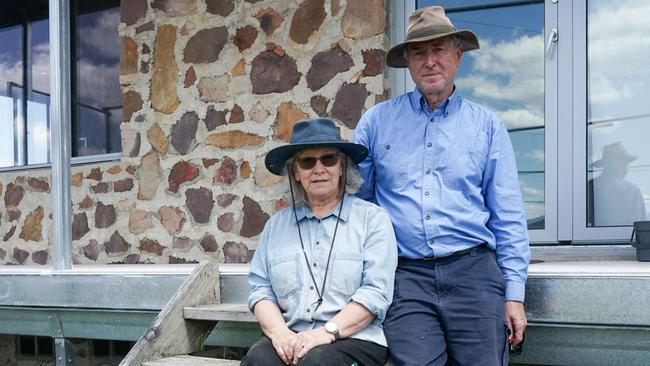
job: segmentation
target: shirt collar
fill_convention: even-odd
[[[343,222],[347,221],[350,213],[352,201],[355,198],[351,195],[345,193],[345,198],[343,201],[343,207],[341,213],[340,218]],[[296,214],[299,222],[304,219],[308,219],[315,218],[314,214],[312,213],[306,205],[301,205],[296,208]],[[331,216],[337,217],[339,212],[339,208],[341,203],[339,202],[330,212],[323,216],[323,220]]]
[[[461,102],[461,98],[460,94],[454,84],[454,89],[451,95],[440,105],[431,113],[436,114],[443,114],[446,116],[459,110]],[[424,111],[425,113],[429,113],[427,107],[426,100],[420,91],[416,87],[413,92],[409,95],[411,106],[415,112],[420,113]]]

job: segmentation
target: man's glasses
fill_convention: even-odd
[[[332,167],[336,165],[339,161],[339,153],[330,153],[317,157],[309,156],[296,158],[296,161],[299,167],[304,170],[309,170],[314,168],[317,161],[321,162],[323,166],[328,167]]]

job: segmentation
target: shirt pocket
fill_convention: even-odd
[[[300,266],[299,265],[300,255],[298,252],[297,254],[277,257],[269,261],[270,265],[270,279],[273,290],[276,296],[281,299],[284,299],[299,291],[302,287]]]
[[[446,187],[455,190],[463,190],[474,187],[479,187],[482,185],[483,175],[487,158],[485,150],[478,147],[472,149],[468,149],[462,146],[453,146],[447,153],[440,166],[441,175]]]
[[[330,292],[340,295],[346,298],[350,298],[361,285],[363,269],[363,256],[359,253],[335,253],[332,255],[333,259],[333,264],[331,270],[331,275]]]
[[[381,186],[391,188],[400,188],[406,183],[408,175],[407,150],[403,147],[392,144],[385,143],[383,144],[379,144],[375,155],[376,177],[376,182]]]

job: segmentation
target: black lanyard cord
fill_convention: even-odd
[[[344,187],[342,195],[338,214],[332,240],[329,251],[322,285],[320,291],[319,289],[308,258],[301,233],[299,221],[297,215],[296,207],[293,188],[291,176],[289,178],[289,182],[294,216],[296,221],[297,228],[301,246],[306,265],[318,296],[318,298],[314,312],[319,308],[323,301],[324,292],[329,268],[333,248],[339,224],[345,196],[345,188],[347,176],[347,170],[343,165],[344,173],[344,182],[343,187]],[[293,171],[288,166],[289,174]]]

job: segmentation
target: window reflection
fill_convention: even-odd
[[[80,9],[77,18],[77,49],[78,59],[76,71],[77,75],[77,116],[73,134],[76,144],[73,149],[75,156],[84,156],[121,151],[119,128],[122,118],[122,103],[119,82],[119,61],[121,48],[118,29],[120,19],[119,8],[119,1],[114,1],[116,8],[101,10],[91,9]]]
[[[51,125],[50,117],[49,26],[47,1],[35,0],[25,0],[19,5],[10,3],[0,11],[0,132],[0,167],[6,167],[47,163],[51,161],[50,129]],[[72,156],[103,154],[121,151],[119,126],[122,118],[121,93],[119,83],[119,60],[121,47],[118,33],[120,0],[105,0],[100,2],[72,1],[75,17],[71,24],[73,37],[70,41],[73,53],[78,56],[73,60],[72,81],[73,114],[72,127]]]
[[[650,84],[650,37],[650,24],[646,20],[650,13],[650,3],[642,0],[622,0],[615,2],[603,0],[592,0],[587,3],[587,77],[588,81],[587,110],[587,206],[588,226],[614,226],[631,225],[633,221],[646,219],[650,208],[650,151],[647,147],[650,130],[650,111],[647,99],[647,89]]]
[[[517,2],[486,0],[440,1],[418,1],[418,7],[440,5],[446,8],[448,15],[457,28],[470,29],[476,33],[480,42],[480,49],[464,54],[455,82],[462,95],[491,109],[503,120],[509,131],[517,159],[520,183],[525,205],[529,229],[545,229],[544,164],[544,1]]]
[[[20,111],[20,101],[15,99],[15,88],[21,84],[23,71],[22,54],[22,31],[20,26],[16,26],[0,29],[0,132],[0,167],[13,166],[15,157],[14,132],[21,122]]]
[[[48,24],[46,19],[41,21],[29,22],[16,26],[0,29],[0,128],[2,132],[0,139],[0,167],[4,167],[17,165],[46,163],[49,159],[49,73]],[[28,57],[32,61],[30,65],[23,65],[24,38],[28,38]],[[24,67],[28,68],[26,73]]]
[[[27,129],[26,133],[27,149],[27,164],[42,164],[50,161],[50,101],[49,58],[49,20],[41,20],[30,23],[31,35],[30,50],[32,63],[31,64],[31,90],[28,90],[27,102]]]

